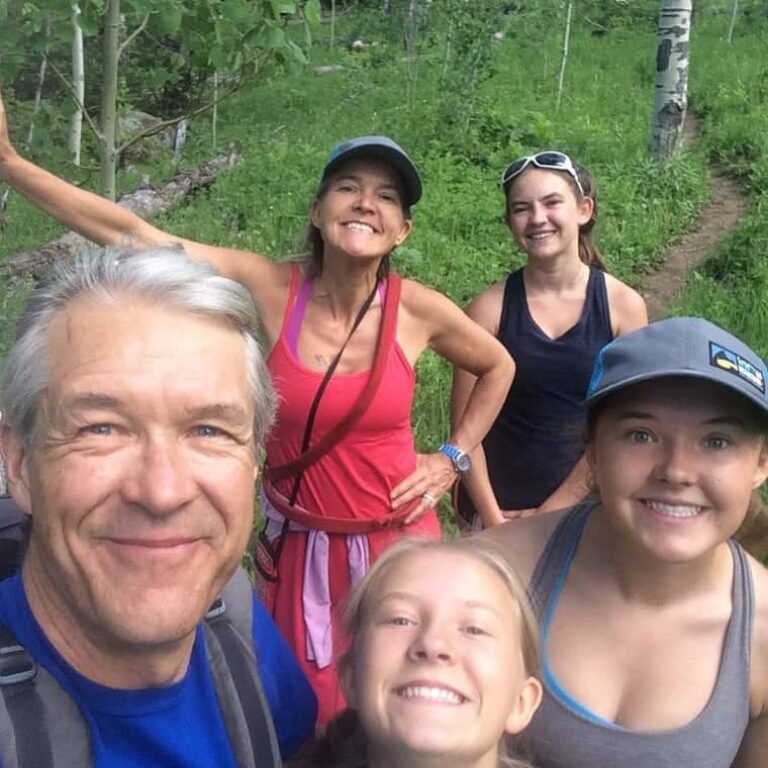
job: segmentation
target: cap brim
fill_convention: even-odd
[[[682,371],[678,368],[672,369],[660,370],[642,374],[623,380],[598,391],[592,395],[585,398],[585,405],[589,410],[608,396],[634,385],[663,378],[689,378],[707,381],[720,385],[743,397],[753,403],[764,413],[768,413],[768,405],[763,397],[753,395],[735,383],[731,383],[726,379],[705,374],[694,370]]]

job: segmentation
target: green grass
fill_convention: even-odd
[[[748,212],[735,230],[691,277],[683,295],[673,308],[673,313],[701,315],[725,327],[752,345],[764,356],[768,355],[768,266],[768,134],[768,62],[765,57],[768,40],[768,23],[737,26],[732,47],[723,40],[722,25],[702,29],[696,36],[695,43],[700,50],[709,52],[706,64],[692,80],[692,101],[703,116],[703,146],[714,163],[740,180],[751,199]]]

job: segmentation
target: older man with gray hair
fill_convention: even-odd
[[[29,300],[3,374],[1,443],[12,496],[33,522],[21,571],[0,585],[0,693],[0,763],[6,768],[26,766],[253,766],[279,765],[270,710],[283,753],[290,754],[313,731],[315,700],[297,664],[252,592],[233,581],[251,533],[258,451],[272,419],[274,398],[255,333],[258,316],[248,291],[173,248],[140,253],[116,250],[89,253],[58,267]]]

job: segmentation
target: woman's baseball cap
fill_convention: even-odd
[[[597,358],[585,401],[588,409],[607,396],[634,384],[660,378],[685,376],[714,382],[746,397],[763,411],[768,412],[768,396],[766,392],[767,373],[765,364],[758,354],[730,333],[703,319],[690,317],[682,317],[659,321],[614,340],[602,349]]]
[[[404,203],[409,208],[418,202],[422,193],[422,184],[419,173],[407,153],[394,141],[387,136],[370,135],[353,138],[336,144],[332,149],[322,174],[321,181],[325,181],[339,165],[349,160],[361,157],[371,158],[380,160],[393,167],[402,179],[405,195]]]

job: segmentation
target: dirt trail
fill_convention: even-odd
[[[734,181],[712,169],[710,175],[710,202],[703,207],[691,230],[680,241],[668,247],[663,261],[657,269],[645,276],[639,289],[646,301],[651,320],[663,318],[671,301],[678,295],[691,269],[702,262],[708,254],[727,233],[735,227],[740,217],[746,212],[747,200]],[[698,122],[695,115],[689,112],[686,117],[685,138],[687,144],[695,141],[698,131]]]

